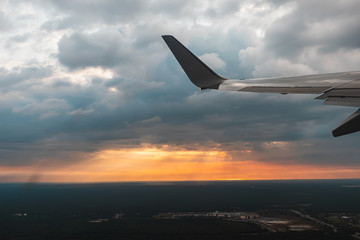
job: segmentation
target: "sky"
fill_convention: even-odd
[[[236,79],[300,75],[360,70],[360,2],[356,0],[333,1],[231,0],[196,1],[184,0],[100,0],[56,0],[12,1],[0,0],[0,182],[82,182],[211,180],[360,178],[360,150],[358,146],[359,132],[334,139],[330,132],[357,109],[346,107],[326,106],[313,95],[291,95],[227,92],[212,90],[201,91],[190,82],[160,36],[172,34],[221,76]]]

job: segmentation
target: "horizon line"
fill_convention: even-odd
[[[229,179],[207,180],[161,180],[155,181],[157,180],[141,181],[115,181],[81,182],[40,182],[42,181],[34,182],[17,181],[11,182],[0,182],[0,185],[11,184],[23,184],[27,185],[46,184],[56,185],[57,184],[76,184],[80,185],[85,184],[116,184],[118,183],[122,184],[129,183],[136,183],[140,184],[142,183],[159,184],[164,183],[162,184],[171,183],[195,183],[226,182],[250,182],[273,181],[315,181],[344,180],[360,180],[360,178],[318,178],[320,179],[315,178],[311,179],[307,178],[301,179],[292,179],[287,179]]]

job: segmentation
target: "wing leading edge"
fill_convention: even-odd
[[[227,79],[222,77],[217,74],[191,52],[175,38],[169,34],[162,37],[189,78],[195,85],[201,89],[215,89],[229,91],[256,92],[290,94],[321,94],[314,99],[324,100],[324,104],[356,107],[360,107],[360,75],[360,71],[352,72],[322,74],[292,77],[268,78],[239,80]],[[360,108],[355,113],[350,116],[342,123],[338,127],[332,131],[333,136],[337,137],[355,132],[360,131]]]

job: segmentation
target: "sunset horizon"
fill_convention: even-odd
[[[156,182],[181,181],[220,181],[243,180],[285,180],[308,179],[355,179],[360,178],[360,167],[347,168],[340,165],[326,165],[300,164],[289,161],[275,162],[266,162],[266,159],[257,160],[251,150],[238,152],[218,150],[191,150],[165,145],[158,147],[147,145],[142,148],[108,149],[95,152],[82,157],[87,159],[72,164],[47,166],[41,161],[31,166],[4,166],[0,167],[3,182],[17,182],[72,183],[121,182],[147,182],[152,181]],[[233,161],[233,157],[240,154],[244,160]]]

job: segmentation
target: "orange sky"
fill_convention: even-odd
[[[232,155],[228,152],[219,150],[207,151],[200,151],[180,149],[175,149],[165,146],[161,148],[149,146],[144,146],[140,148],[133,148],[117,150],[113,149],[109,149],[89,154],[88,160],[66,166],[55,166],[46,167],[46,165],[40,163],[36,166],[26,167],[0,167],[0,176],[3,182],[9,181],[22,182],[34,181],[47,182],[99,182],[134,181],[180,181],[203,180],[249,180],[272,179],[323,179],[346,178],[360,178],[360,167],[352,167],[301,165],[297,164],[287,165],[276,163],[269,163],[257,161],[250,150],[243,152],[244,159],[233,159]]]

